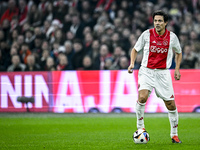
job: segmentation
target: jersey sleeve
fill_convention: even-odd
[[[144,31],[140,36],[137,41],[134,47],[134,49],[138,52],[144,48],[145,42],[144,38],[145,36],[146,31]]]
[[[182,51],[178,37],[174,34],[173,35],[173,43],[172,47],[175,52],[177,53],[181,53]]]

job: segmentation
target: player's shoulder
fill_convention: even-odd
[[[168,32],[170,32],[170,36],[173,38],[177,38],[177,36],[174,32],[170,31]]]
[[[148,35],[150,33],[150,29],[147,29],[143,31],[142,35]]]

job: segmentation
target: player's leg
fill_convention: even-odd
[[[168,115],[171,127],[171,130],[170,135],[172,139],[172,142],[175,143],[181,143],[181,142],[178,137],[178,114],[177,109],[175,103],[175,101],[174,100],[170,100],[168,101],[164,101],[166,106],[168,110]]]
[[[138,92],[139,90],[138,96],[138,100],[136,104],[136,110],[137,124],[137,128],[139,129],[144,128],[144,117],[145,105],[148,98],[153,88],[154,80],[154,75],[152,70],[141,66],[139,70],[138,79]]]
[[[173,143],[177,143],[181,142],[178,138],[178,114],[175,103],[174,98],[174,92],[172,82],[171,75],[169,70],[158,70],[156,74],[156,80],[155,91],[158,97],[159,97],[163,99],[168,110],[168,115],[170,123],[171,129],[170,135],[173,142],[173,137],[176,137],[176,141]]]
[[[149,91],[144,89],[145,90],[141,90],[139,91],[138,100],[136,104],[136,109],[137,125],[137,129],[140,129],[145,128],[144,123],[144,117],[145,105],[149,95]]]
[[[175,104],[174,100],[169,100],[171,101],[164,101],[166,106],[168,110],[168,115],[171,127],[171,134],[170,132],[171,139],[174,135],[178,136],[178,130],[177,132],[178,124],[178,114]]]

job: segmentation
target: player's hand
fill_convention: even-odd
[[[174,76],[175,80],[180,80],[181,76],[180,71],[177,69],[175,69]]]
[[[133,72],[134,64],[130,64],[130,66],[128,68],[128,73],[132,73]]]

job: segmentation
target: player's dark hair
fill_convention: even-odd
[[[152,14],[153,18],[154,21],[154,17],[157,15],[163,16],[164,20],[164,22],[167,22],[169,18],[168,15],[168,14],[161,10],[156,10],[158,11],[153,12],[153,16]]]

